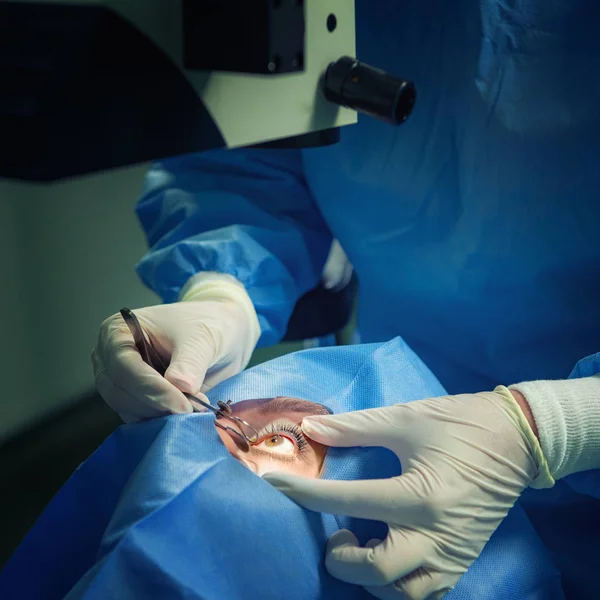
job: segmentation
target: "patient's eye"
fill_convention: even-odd
[[[257,448],[264,447],[271,452],[282,454],[291,455],[295,454],[296,447],[293,441],[281,435],[272,435],[267,438],[259,442],[256,446]]]
[[[285,422],[275,422],[268,425],[259,432],[258,441],[253,447],[274,454],[291,457],[303,451],[307,445],[303,435],[299,426],[293,423]]]

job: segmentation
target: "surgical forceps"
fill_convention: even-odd
[[[258,431],[243,419],[232,415],[231,400],[226,402],[218,401],[218,408],[191,394],[183,392],[187,399],[191,402],[194,412],[201,412],[196,403],[213,412],[217,418],[227,419],[236,425],[238,429],[220,423],[216,420],[215,425],[240,437],[249,445],[257,444],[259,435]],[[145,362],[163,377],[168,367],[154,347],[150,338],[145,332],[135,314],[129,308],[122,308],[120,312],[134,339],[134,343],[142,358]],[[251,431],[250,436],[244,429]]]

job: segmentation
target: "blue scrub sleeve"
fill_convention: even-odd
[[[304,180],[301,150],[242,149],[229,151],[221,150],[167,159],[154,164],[147,174],[143,193],[136,206],[136,212],[147,238],[150,249],[135,268],[145,284],[156,292],[168,303],[177,301],[180,290],[192,275],[202,271],[215,271],[232,275],[244,284],[255,306],[262,332],[258,346],[276,344],[285,333],[289,318],[299,297],[318,285],[333,238]]]

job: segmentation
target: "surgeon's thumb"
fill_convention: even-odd
[[[390,418],[389,409],[395,407],[385,407],[351,412],[338,415],[305,417],[302,422],[302,430],[305,435],[315,441],[328,446],[344,447],[367,446],[382,446],[386,437],[389,436],[390,424]]]
[[[210,367],[213,360],[213,352],[208,349],[202,348],[195,344],[183,344],[174,348],[169,366],[166,371],[164,377],[182,392],[194,395],[198,394],[205,379],[207,371]]]

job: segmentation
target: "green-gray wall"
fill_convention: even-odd
[[[0,347],[0,441],[75,401],[94,387],[90,358],[101,320],[125,306],[133,308],[158,302],[157,297],[142,285],[132,268],[145,251],[145,242],[132,209],[141,188],[145,165],[47,186],[0,181],[0,316],[2,320],[2,343]]]

